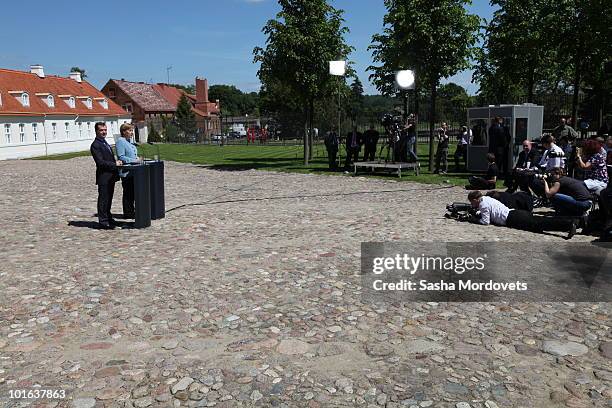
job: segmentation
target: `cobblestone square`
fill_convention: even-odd
[[[564,240],[562,235],[546,235],[459,223],[443,218],[446,203],[467,200],[461,188],[362,178],[291,174],[257,171],[218,171],[190,164],[166,163],[166,218],[145,229],[92,230],[96,205],[95,166],[90,156],[60,161],[0,161],[0,216],[2,220],[0,282],[0,407],[234,407],[238,406],[319,407],[597,407],[612,407],[612,341],[609,303],[439,303],[369,304],[362,299],[359,274],[361,241],[507,241],[551,245]],[[11,391],[66,390],[66,399],[10,399]],[[113,212],[121,214],[121,183],[116,184]],[[593,238],[577,235],[573,240],[587,243]]]

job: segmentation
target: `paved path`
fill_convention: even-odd
[[[553,245],[564,240],[560,237],[458,223],[443,218],[444,206],[451,201],[465,201],[465,190],[360,178],[271,173],[255,171],[221,172],[184,164],[166,163],[167,209],[178,207],[148,229],[97,230],[86,227],[95,220],[94,166],[90,157],[62,161],[0,161],[0,220],[0,406],[148,407],[199,406],[416,407],[606,407],[612,399],[611,324],[609,303],[455,304],[434,303],[368,304],[362,299],[358,273],[361,241],[529,241]],[[65,389],[67,400],[9,401],[9,390],[32,389]],[[114,211],[120,214],[121,186],[117,184]],[[590,241],[589,237],[575,236],[576,241]]]

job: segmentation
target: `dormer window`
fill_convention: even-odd
[[[75,108],[75,98],[73,97],[69,97],[67,101],[68,104],[70,108]]]
[[[52,108],[55,107],[55,104],[53,95],[49,95],[46,97],[47,105]]]
[[[25,92],[21,94],[21,102],[23,106],[28,107],[30,106],[29,96],[28,93]]]
[[[108,109],[108,101],[106,99],[102,99],[101,101],[100,99],[100,104],[104,109]]]
[[[84,102],[88,109],[92,109],[92,100],[91,98],[87,98]]]
[[[0,92],[0,106],[2,106],[2,95]]]

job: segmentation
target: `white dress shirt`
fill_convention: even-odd
[[[540,166],[545,168],[545,171],[549,171],[556,167],[563,168],[565,167],[565,159],[564,155],[565,155],[564,151],[558,146],[553,143],[549,149],[545,151],[543,155],[539,164]],[[549,157],[550,152],[555,152],[558,157]]]
[[[493,198],[487,196],[483,196],[480,201],[479,206],[479,210],[481,215],[480,219],[480,223],[484,225],[494,224],[500,226],[505,226],[508,215],[511,210],[501,202]]]

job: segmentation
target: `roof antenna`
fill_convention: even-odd
[[[169,86],[170,82],[170,78],[169,80],[170,76],[169,78],[170,71],[172,68],[172,66],[168,66],[166,69],[167,73],[167,83]]]

